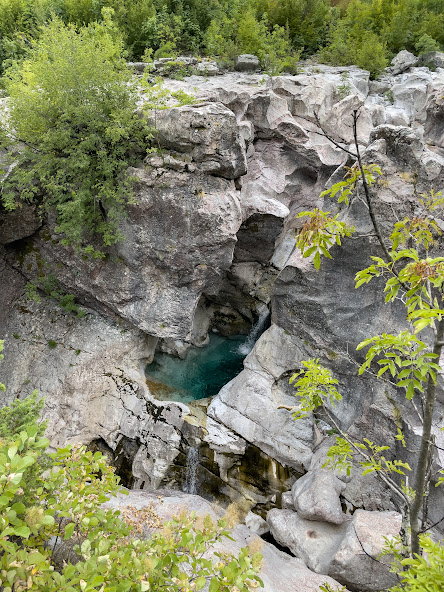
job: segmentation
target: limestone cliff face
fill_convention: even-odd
[[[179,484],[189,445],[202,447],[201,475],[224,500],[241,496],[264,508],[277,504],[295,476],[320,467],[323,435],[311,418],[296,424],[279,405],[293,404],[292,391],[287,379],[302,360],[315,357],[335,371],[345,401],[333,411],[342,426],[357,435],[364,433],[376,442],[389,440],[401,416],[412,444],[418,436],[418,425],[395,388],[370,376],[357,377],[355,345],[372,334],[404,328],[402,307],[385,305],[377,281],[355,292],[354,274],[369,264],[369,255],[379,253],[366,208],[359,197],[339,213],[364,236],[332,250],[333,260],[324,261],[319,272],[295,250],[296,213],[320,204],[319,192],[344,174],[345,157],[320,133],[316,123],[347,144],[352,141],[351,110],[360,108],[358,134],[365,161],[380,163],[385,175],[375,194],[375,208],[380,225],[388,232],[396,217],[415,210],[420,193],[444,188],[444,146],[442,138],[444,69],[411,68],[372,83],[364,70],[308,66],[303,74],[263,80],[259,75],[229,74],[206,80],[198,77],[166,83],[171,89],[197,90],[199,104],[162,111],[156,115],[160,153],[149,156],[133,173],[137,197],[121,227],[126,239],[114,248],[105,261],[85,261],[60,243],[49,220],[40,221],[31,207],[12,215],[0,214],[1,293],[0,336],[8,341],[1,371],[10,399],[36,388],[47,397],[46,408],[53,443],[98,441],[120,454],[127,447],[133,475],[140,488]],[[206,410],[158,401],[145,384],[143,368],[157,348],[182,355],[188,347],[204,345],[212,328],[228,333],[246,329],[266,304],[272,311],[272,324],[246,359],[243,372],[219,392]],[[52,272],[66,292],[73,293],[89,314],[78,320],[44,298],[42,303],[31,303],[22,297],[26,280]],[[369,510],[394,509],[389,495],[373,478],[360,479],[355,471],[341,496],[351,506]],[[440,389],[436,429],[442,425],[444,394]]]

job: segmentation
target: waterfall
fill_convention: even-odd
[[[190,494],[197,494],[197,469],[199,462],[199,453],[197,447],[190,446],[188,450],[187,456],[186,469],[186,477],[185,482],[183,487],[183,491]]]
[[[269,318],[269,312],[266,308],[262,313],[261,311],[259,318],[253,326],[244,343],[241,344],[238,349],[239,354],[246,356],[251,352],[257,340],[264,331],[266,325]]]

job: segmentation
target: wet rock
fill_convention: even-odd
[[[292,488],[294,506],[300,517],[310,520],[316,520],[336,524],[341,524],[345,521],[346,517],[342,511],[340,498],[339,497],[346,487],[346,484],[335,476],[332,472],[324,469],[311,471],[296,481]]]
[[[243,54],[236,57],[235,62],[235,70],[239,72],[257,72],[260,68],[260,64],[259,60],[256,55],[248,54]]]

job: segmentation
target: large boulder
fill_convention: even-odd
[[[357,510],[347,528],[345,536],[331,561],[328,573],[349,588],[361,592],[374,592],[394,586],[398,581],[396,574],[392,573],[390,567],[393,557],[389,555],[381,556],[383,550],[389,541],[398,535],[401,527],[401,515],[394,512],[369,512],[361,510]]]
[[[186,106],[158,111],[153,119],[156,129],[156,139],[160,146],[181,153],[189,155],[192,161],[200,171],[231,179],[239,177],[246,173],[246,163],[245,146],[234,114],[226,106],[216,103],[201,104]]]
[[[388,588],[396,584],[397,578],[390,568],[393,557],[389,555],[381,556],[382,551],[388,542],[399,534],[401,526],[401,515],[395,512],[371,512],[358,510],[341,525],[336,525],[304,519],[292,510],[271,509],[266,516],[272,535],[278,543],[290,549],[295,555],[303,560],[309,568],[318,573],[324,573],[329,575],[356,592],[374,592]]]
[[[314,471],[310,471],[305,475],[296,481],[292,488],[294,506],[300,517],[310,520],[316,520],[336,524],[341,524],[345,521],[346,517],[342,511],[340,498],[339,497],[346,487],[346,484],[335,476],[331,471],[323,469],[319,469]]]
[[[419,113],[424,109],[428,96],[429,86],[432,80],[430,73],[426,72],[416,72],[405,74],[392,86],[391,91],[394,107],[401,112],[406,114],[410,122],[414,120]]]
[[[221,389],[208,408],[208,416],[214,420],[223,424],[276,460],[301,472],[309,465],[313,443],[313,421],[311,417],[295,422],[287,410],[278,407],[293,405],[294,400],[287,378],[281,377],[294,367],[297,350],[291,347],[291,338],[272,325],[262,336],[245,361],[245,369],[235,378]]]
[[[248,54],[243,54],[236,57],[235,62],[235,70],[239,72],[257,72],[260,68],[260,64],[259,60],[256,55]]]
[[[353,457],[349,476],[344,469],[335,468],[337,469],[328,468],[327,471],[331,475],[330,479],[333,480],[333,475],[343,483],[340,494],[341,500],[345,505],[348,511],[352,512],[356,509],[364,509],[373,511],[380,510],[394,510],[395,506],[391,497],[391,493],[376,473],[370,473],[364,476],[362,474],[363,470],[359,463],[359,458]],[[323,467],[329,460],[327,454],[330,447],[336,444],[336,436],[326,436],[322,441],[314,450],[308,474],[324,471]],[[385,419],[378,414],[376,419],[377,429],[387,431],[391,428]],[[330,493],[330,500],[332,497],[332,493]],[[333,482],[338,486],[337,481]],[[390,411],[386,411],[388,416]]]
[[[420,55],[418,65],[436,69],[436,68],[440,68],[444,69],[444,52],[434,51]]]
[[[392,60],[390,69],[393,75],[397,75],[414,66],[418,64],[418,58],[411,53],[406,50],[402,50]]]
[[[203,76],[214,76],[220,73],[219,67],[215,61],[208,60],[204,60],[200,61],[195,65],[195,69],[197,74]]]
[[[281,545],[288,548],[295,556],[303,560],[309,569],[321,574],[328,574],[330,563],[344,535],[346,527],[345,525],[337,525],[301,518],[296,512],[288,510],[271,509],[267,515],[267,521],[274,539]]]
[[[441,148],[444,148],[444,85],[428,96],[426,106],[425,104],[426,118],[424,125],[424,134],[427,141]]]

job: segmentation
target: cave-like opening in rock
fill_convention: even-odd
[[[208,345],[200,348],[190,348],[184,359],[179,358],[163,352],[157,352],[151,364],[146,367],[146,381],[151,393],[159,400],[179,401],[185,403],[216,395],[223,386],[229,382],[242,371],[244,359],[252,349],[256,341],[269,324],[269,318],[268,313],[263,313],[259,318],[248,335],[223,336],[215,333],[210,334]]]

